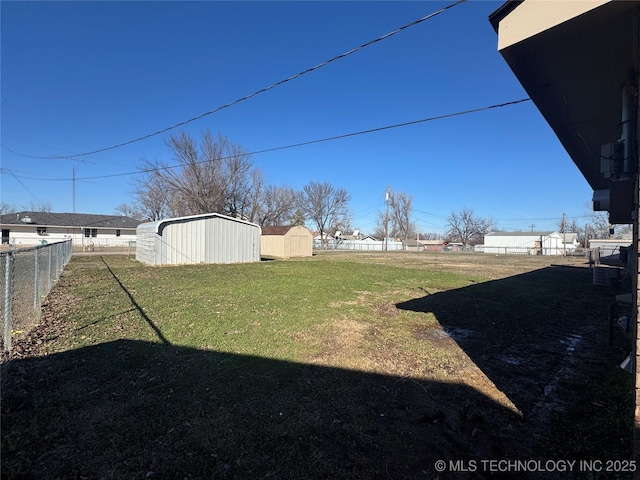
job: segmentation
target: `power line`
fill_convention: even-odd
[[[0,147],[16,155],[27,158],[38,159],[67,159],[74,160],[78,161],[82,163],[96,163],[77,157],[79,156],[74,156],[70,155],[66,156],[51,156],[47,157],[41,156],[31,155],[18,152],[10,148],[3,144],[0,144]]]
[[[265,149],[247,153],[247,155],[255,155],[320,143],[342,139],[377,132],[444,119],[510,106],[530,101],[530,97],[494,105],[426,118],[355,132],[330,137]],[[110,178],[134,175],[142,173],[151,173],[155,171],[159,171],[170,170],[181,167],[183,165],[175,165],[173,166],[159,167],[144,169],[133,172],[128,172],[96,176],[82,177],[76,178],[76,180],[89,180]],[[58,181],[62,180],[69,181],[72,179],[46,179],[45,180]],[[22,178],[36,180],[44,180],[29,177],[20,177]],[[222,160],[233,158],[232,156],[218,158]],[[194,163],[199,164],[206,163],[208,159]]]
[[[420,213],[433,216],[444,218],[448,218],[448,215],[438,214],[430,212],[423,211],[415,209],[414,211]]]
[[[389,38],[399,33],[404,30],[430,19],[468,0],[457,0],[457,1],[442,8],[421,18],[406,24],[386,34],[369,41],[344,53],[331,58],[313,67],[309,68],[291,76],[236,100],[191,118],[154,132],[114,145],[75,155],[80,156],[90,155],[118,148],[138,142],[161,134],[201,119],[275,88],[321,68],[331,63],[353,54],[369,46]],[[51,159],[58,158],[72,158],[69,156],[49,156],[47,157],[31,157],[34,158]]]
[[[16,180],[23,188],[35,201],[39,201],[38,199],[24,184],[12,171],[8,169],[2,168],[0,171],[5,172],[6,172],[12,175]]]

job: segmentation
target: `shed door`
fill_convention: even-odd
[[[2,229],[1,232],[1,243],[4,244],[8,244],[10,240],[9,238],[10,236],[10,230],[8,229]]]
[[[304,241],[305,237],[297,235],[299,236],[290,236],[289,255],[292,257],[297,257],[305,255],[304,246]]]

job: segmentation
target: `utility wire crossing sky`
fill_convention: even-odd
[[[554,230],[564,211],[570,218],[587,218],[591,191],[496,50],[496,36],[486,18],[501,2],[454,2],[172,2],[2,3],[2,201],[20,207],[32,199],[52,204],[54,211],[71,211],[70,175],[60,175],[61,171],[76,171],[78,211],[111,214],[119,204],[128,202],[134,182],[123,183],[119,177],[136,177],[145,158],[168,160],[167,132],[181,129],[197,138],[202,130],[219,132],[254,154],[254,162],[271,183],[298,189],[310,181],[326,181],[351,193],[354,227],[366,232],[375,228],[376,210],[383,207],[386,188],[412,195],[419,232],[442,232],[448,214],[467,206],[480,216],[493,216],[502,230],[526,229],[534,220]],[[191,116],[212,100],[222,106]]]

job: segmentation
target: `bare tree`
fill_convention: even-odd
[[[604,211],[592,211],[590,215],[590,222],[586,223],[584,228],[588,231],[588,238],[593,239],[605,239],[612,238],[619,239],[631,235],[632,229],[630,225],[615,225],[610,223],[608,213]]]
[[[351,197],[345,189],[337,189],[327,182],[323,183],[311,182],[304,186],[299,198],[299,204],[306,217],[312,222],[321,236],[323,242],[326,242],[326,234],[336,231],[346,221],[348,224],[349,214],[348,205]]]
[[[48,202],[31,202],[29,205],[24,207],[23,209],[27,211],[38,212],[49,213],[52,211],[52,207],[50,203]]]
[[[394,192],[390,197],[391,220],[392,228],[396,235],[400,237],[405,244],[409,238],[415,234],[416,229],[415,224],[411,222],[412,204],[413,197],[403,192]]]
[[[608,213],[603,211],[592,211],[590,217],[590,221],[585,225],[585,229],[588,229],[589,233],[589,238],[601,239],[614,238],[618,239],[631,234],[631,227],[628,225],[615,225],[610,223]]]
[[[135,193],[135,206],[151,219],[156,219],[168,216],[181,216],[215,212],[241,218],[250,219],[257,213],[257,202],[263,182],[262,177],[254,167],[250,155],[243,147],[234,144],[227,138],[219,134],[216,138],[207,131],[203,131],[200,142],[185,132],[170,136],[166,143],[173,157],[174,163],[144,160],[143,172],[146,174],[138,181]]]
[[[419,233],[420,238],[424,240],[442,240],[444,239],[444,235],[439,233],[435,233],[427,232],[425,233]]]
[[[134,193],[133,208],[140,212],[140,218],[149,221],[154,221],[173,216],[177,213],[171,208],[171,192],[170,187],[163,177],[159,173],[159,165],[145,160],[144,175],[136,181],[136,185]]]
[[[584,245],[585,239],[585,230],[579,226],[575,218],[568,221],[564,216],[558,220],[556,224],[558,228],[558,232],[562,234],[569,233],[575,233],[578,242]]]
[[[252,204],[252,192],[259,190],[253,183],[258,180],[261,187],[263,178],[257,178],[252,174],[255,170],[249,154],[243,147],[234,145],[227,140],[225,144],[225,152],[222,158],[222,174],[223,186],[222,190],[224,199],[223,210],[229,216],[240,218],[246,218]],[[223,140],[219,137],[219,141]]]
[[[298,208],[295,209],[291,218],[291,225],[298,226],[303,226],[306,222],[306,217],[302,209],[298,207]],[[296,198],[300,197],[297,193]]]
[[[139,220],[143,220],[146,218],[139,209],[133,204],[122,203],[115,208],[115,213],[120,215]]]
[[[257,169],[253,169],[250,174],[251,180],[251,188],[248,193],[247,200],[247,207],[243,215],[246,220],[255,223],[259,223],[260,215],[262,207],[262,203],[266,188],[263,175],[261,171]]]
[[[222,167],[222,159],[225,154],[227,140],[220,135],[216,141],[209,132],[203,132],[201,147],[196,140],[184,131],[177,136],[171,136],[167,143],[176,161],[180,163],[180,168],[171,168],[166,164],[159,164],[155,174],[166,184],[171,195],[169,202],[170,209],[180,216],[215,212],[224,213],[226,179],[223,178]]]
[[[386,234],[393,236],[393,231],[387,231],[386,224],[387,220],[386,212],[381,210],[377,212],[375,228],[373,234],[376,238],[384,240]]]
[[[390,186],[386,191],[386,205],[384,209],[377,211],[376,224],[374,232],[374,236],[383,240],[387,237],[392,238],[396,238],[400,236],[400,232],[397,230],[395,222],[393,222],[393,211],[390,212],[392,197]]]
[[[558,229],[558,233],[577,233],[582,229],[578,225],[575,218],[568,221],[564,216],[557,221],[556,225]]]
[[[16,212],[16,208],[12,205],[4,202],[0,202],[0,215],[3,215]]]
[[[334,233],[338,231],[343,235],[350,235],[354,231],[354,227],[352,225],[352,220],[351,215],[348,210],[346,213],[331,229]]]
[[[294,189],[284,186],[266,186],[261,199],[259,215],[255,221],[262,226],[268,226],[289,225],[296,224],[295,220],[298,203],[298,194]],[[297,224],[304,224],[304,217],[303,217]]]
[[[481,242],[484,235],[492,230],[495,225],[491,217],[485,219],[475,216],[472,209],[465,207],[459,212],[452,212],[447,220],[447,236],[453,241],[460,241],[465,247]]]

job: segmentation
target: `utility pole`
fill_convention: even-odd
[[[389,187],[386,192],[385,198],[386,204],[385,225],[385,251],[388,251],[388,233],[389,211],[390,189]]]
[[[533,232],[536,225],[535,224],[531,224],[530,226],[531,230],[531,232]]]
[[[72,213],[75,214],[76,212],[76,186],[75,171],[75,167],[72,162],[72,204],[73,208]]]
[[[585,222],[584,231],[584,247],[586,250],[586,254],[588,258],[588,262],[590,270],[593,266],[593,259],[591,250],[589,246],[589,224]]]
[[[566,220],[565,213],[563,213],[562,221],[563,239],[563,256],[566,257]]]

